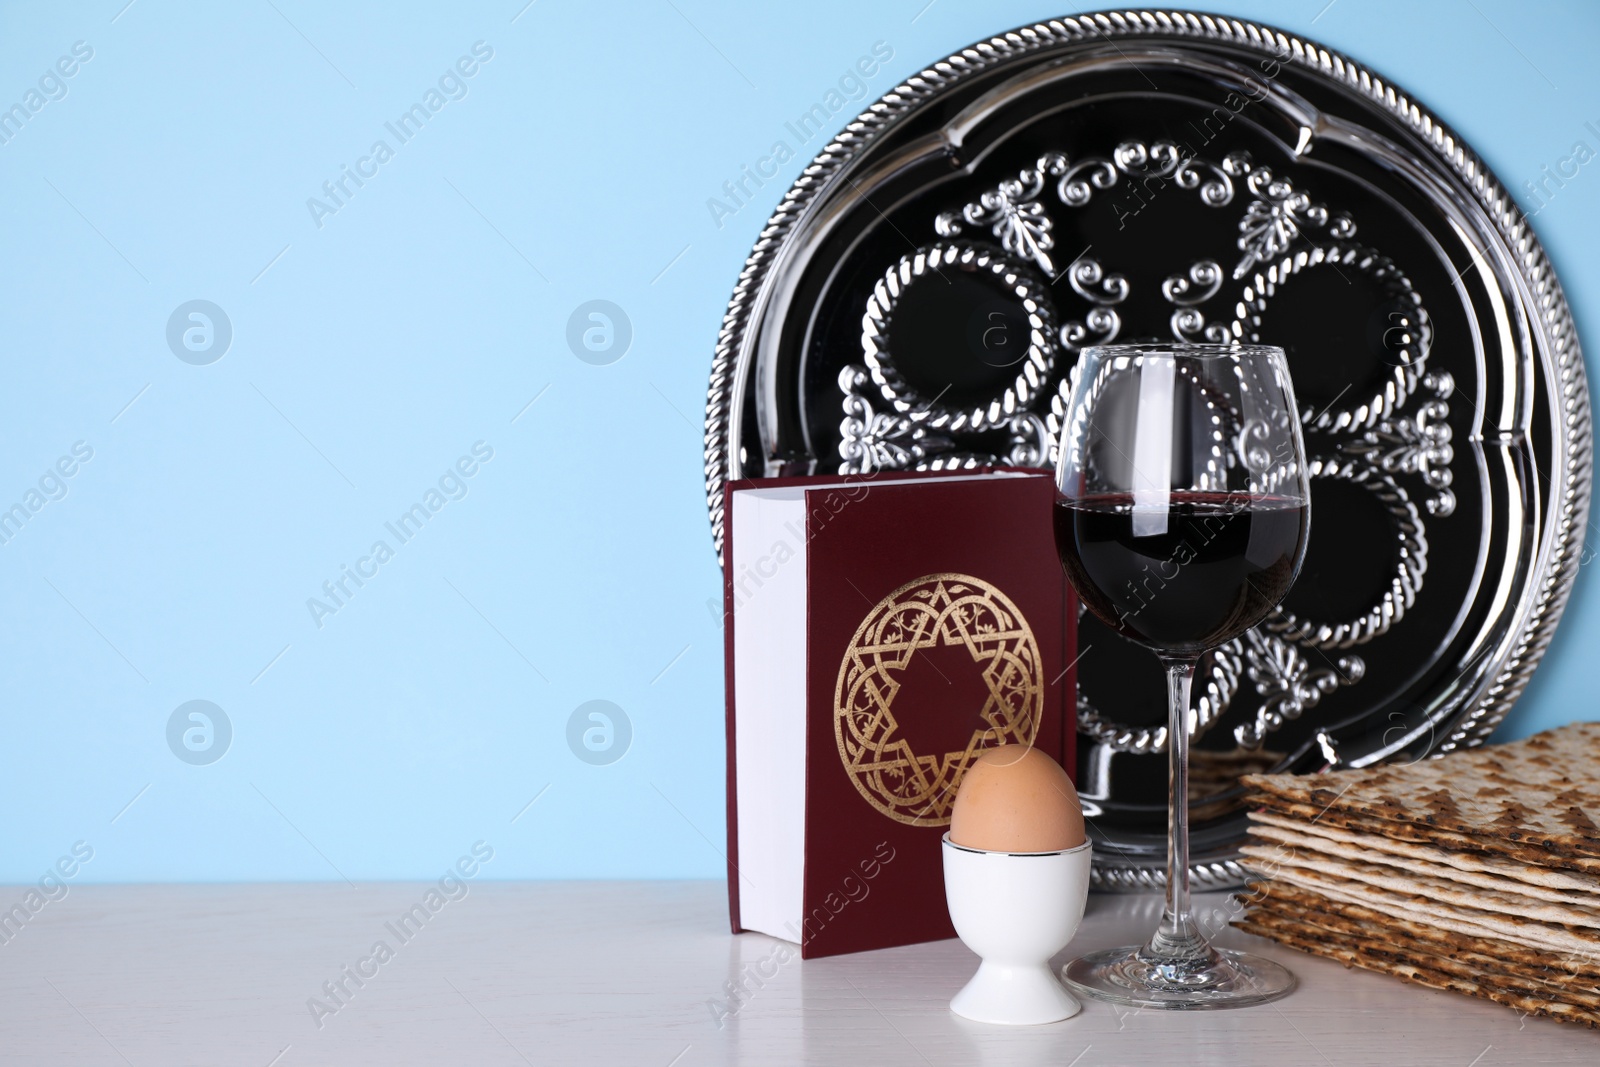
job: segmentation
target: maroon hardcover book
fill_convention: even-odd
[[[1000,471],[777,479],[730,483],[726,491],[725,562],[729,891],[732,926],[798,941],[806,958],[954,937],[945,905],[940,844],[963,769],[983,749],[999,744],[1033,744],[1074,772],[1075,607],[1055,550],[1051,522],[1053,479],[1038,471]]]

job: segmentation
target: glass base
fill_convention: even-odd
[[[1191,960],[1163,961],[1147,954],[1146,946],[1131,946],[1092,953],[1069,962],[1062,970],[1063,981],[1072,990],[1097,999],[1136,1007],[1169,1010],[1209,1010],[1257,1005],[1283,997],[1294,989],[1297,981],[1291,971],[1264,957],[1221,949],[1208,949],[1206,954]]]

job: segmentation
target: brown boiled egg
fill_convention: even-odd
[[[950,827],[951,843],[973,849],[1007,852],[1054,852],[1077,847],[1085,842],[1084,820],[1075,788],[1063,768],[1046,754],[1028,746],[1005,745],[985,751],[966,768],[953,806]]]

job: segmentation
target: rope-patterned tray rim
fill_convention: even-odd
[[[1179,45],[1184,39],[1235,46],[1318,74],[1373,103],[1403,124],[1465,183],[1498,230],[1537,306],[1530,308],[1556,368],[1550,387],[1556,392],[1564,434],[1560,468],[1549,473],[1561,486],[1551,510],[1558,517],[1545,531],[1511,647],[1491,679],[1437,745],[1434,756],[1483,743],[1516,701],[1549,643],[1568,600],[1580,564],[1583,522],[1591,492],[1592,422],[1586,376],[1569,306],[1546,254],[1522,212],[1480,158],[1446,124],[1370,68],[1316,42],[1262,23],[1184,10],[1137,9],[1088,13],[1025,25],[973,44],[914,74],[872,104],[825,146],[792,186],[763,229],[737,280],[718,338],[709,381],[704,443],[707,502],[715,550],[721,558],[723,491],[729,472],[729,423],[738,355],[743,351],[748,317],[786,239],[838,172],[901,120],[963,80],[1006,63],[1086,42],[1153,36]],[[1196,881],[1215,883],[1244,873],[1231,859],[1194,867]],[[1125,866],[1097,872],[1096,882],[1107,888],[1150,888],[1122,876],[1140,868]],[[1132,880],[1148,884],[1153,871]]]

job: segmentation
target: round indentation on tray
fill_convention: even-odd
[[[1264,626],[1274,634],[1324,649],[1347,648],[1362,644],[1383,633],[1401,619],[1414,602],[1427,567],[1428,548],[1423,520],[1410,496],[1390,476],[1370,464],[1316,459],[1310,465],[1312,531],[1302,572],[1280,610]],[[1315,602],[1320,613],[1348,605],[1348,622],[1325,622],[1303,618],[1293,609],[1308,600]],[[1380,542],[1371,531],[1387,524],[1391,538]]]
[[[1116,752],[1139,754],[1161,753],[1167,749],[1167,717],[1165,675],[1147,649],[1119,636],[1079,606],[1079,648],[1095,650],[1095,656],[1085,656],[1078,661],[1077,726],[1079,734]],[[1236,639],[1201,656],[1192,687],[1192,702],[1195,710],[1190,737],[1201,738],[1227,709],[1238,690],[1244,668],[1241,644]],[[1109,706],[1101,708],[1086,694],[1090,691],[1107,695]]]
[[[1341,243],[1295,252],[1254,275],[1242,294],[1230,332],[1245,341],[1282,344],[1286,350],[1304,423],[1312,429],[1333,431],[1368,429],[1400,407],[1415,389],[1428,357],[1432,334],[1428,317],[1409,279],[1387,258],[1363,246]],[[1304,330],[1307,321],[1319,322],[1318,330]]]
[[[996,249],[964,243],[937,244],[904,256],[875,284],[862,319],[863,356],[876,386],[899,413],[911,415],[935,429],[978,430],[1001,426],[1026,406],[1049,376],[1055,362],[1054,316],[1045,285],[1027,268]],[[902,365],[895,352],[916,352],[916,359]]]

